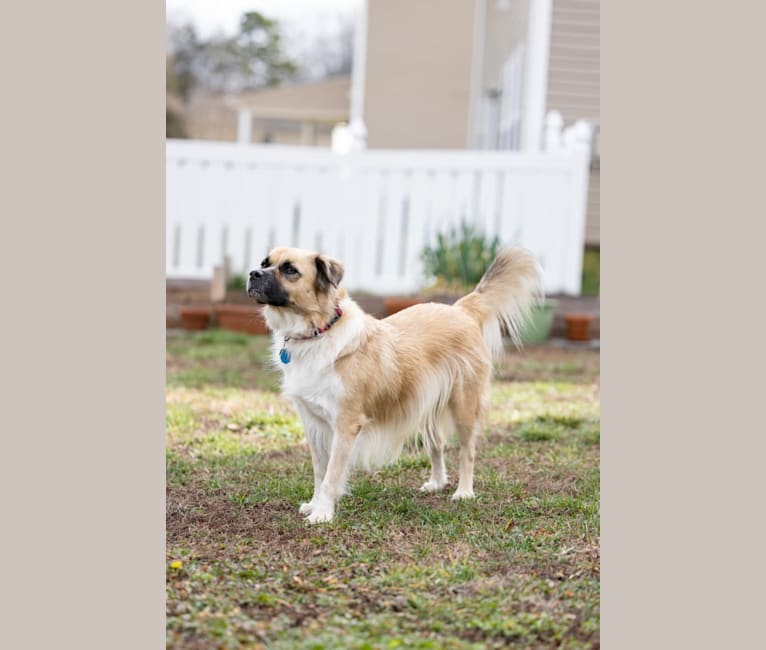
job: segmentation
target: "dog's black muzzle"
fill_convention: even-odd
[[[258,269],[250,272],[247,285],[247,291],[248,295],[260,304],[265,304],[278,307],[286,306],[289,302],[288,294],[285,292],[277,278],[274,269]]]

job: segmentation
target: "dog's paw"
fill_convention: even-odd
[[[455,501],[467,499],[471,499],[475,497],[475,493],[472,491],[458,490],[452,495],[451,500]]]
[[[308,523],[312,524],[328,522],[332,520],[334,515],[334,509],[320,508],[315,506],[312,511],[305,519]]]
[[[441,483],[429,480],[418,489],[422,492],[429,493],[439,491],[443,489],[447,484],[447,480]]]
[[[299,509],[299,513],[303,515],[307,515],[311,513],[314,507],[313,501],[301,503]]]

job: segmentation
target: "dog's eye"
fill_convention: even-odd
[[[266,268],[270,266],[270,261],[268,257],[261,262],[261,268]]]
[[[298,274],[297,269],[288,262],[281,265],[280,270],[286,275],[294,275]]]

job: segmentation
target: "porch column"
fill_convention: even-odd
[[[535,152],[540,150],[542,144],[544,117],[546,109],[547,83],[552,11],[552,0],[530,0],[527,33],[526,58],[524,78],[524,94],[523,103],[521,145],[522,150]]]
[[[245,108],[238,108],[237,142],[241,144],[250,144],[252,140],[252,110]]]
[[[315,122],[311,121],[303,121],[301,124],[301,139],[300,141],[302,145],[313,146],[317,144],[317,126]]]
[[[368,11],[367,0],[358,0],[356,23],[355,27],[350,96],[350,119],[349,128],[352,139],[352,149],[357,150],[362,150],[366,148],[367,142],[367,129],[363,119],[367,45],[367,17]]]

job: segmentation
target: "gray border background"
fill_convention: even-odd
[[[7,4],[0,10],[3,93],[0,213],[3,217],[2,264],[4,284],[0,490],[2,497],[2,647],[157,648],[164,646],[164,18],[163,5],[146,0],[118,5],[91,0],[49,5]],[[602,640],[605,648],[748,648],[763,635],[763,416],[763,321],[753,316],[762,301],[764,103],[762,77],[764,8],[754,3],[645,2],[604,4],[602,8],[603,170],[602,196],[603,596]]]
[[[602,3],[602,254],[601,258],[602,418],[602,640],[604,648],[744,648],[763,643],[763,535],[763,420],[763,322],[754,312],[763,309],[764,156],[764,5],[744,3],[654,2]]]
[[[5,448],[0,453],[2,555],[0,648],[159,648],[164,646],[164,88],[165,19],[163,2],[146,1],[119,3],[77,0],[64,3],[4,3],[1,12],[0,60],[3,98],[0,121],[3,294],[2,417],[0,428]]]

